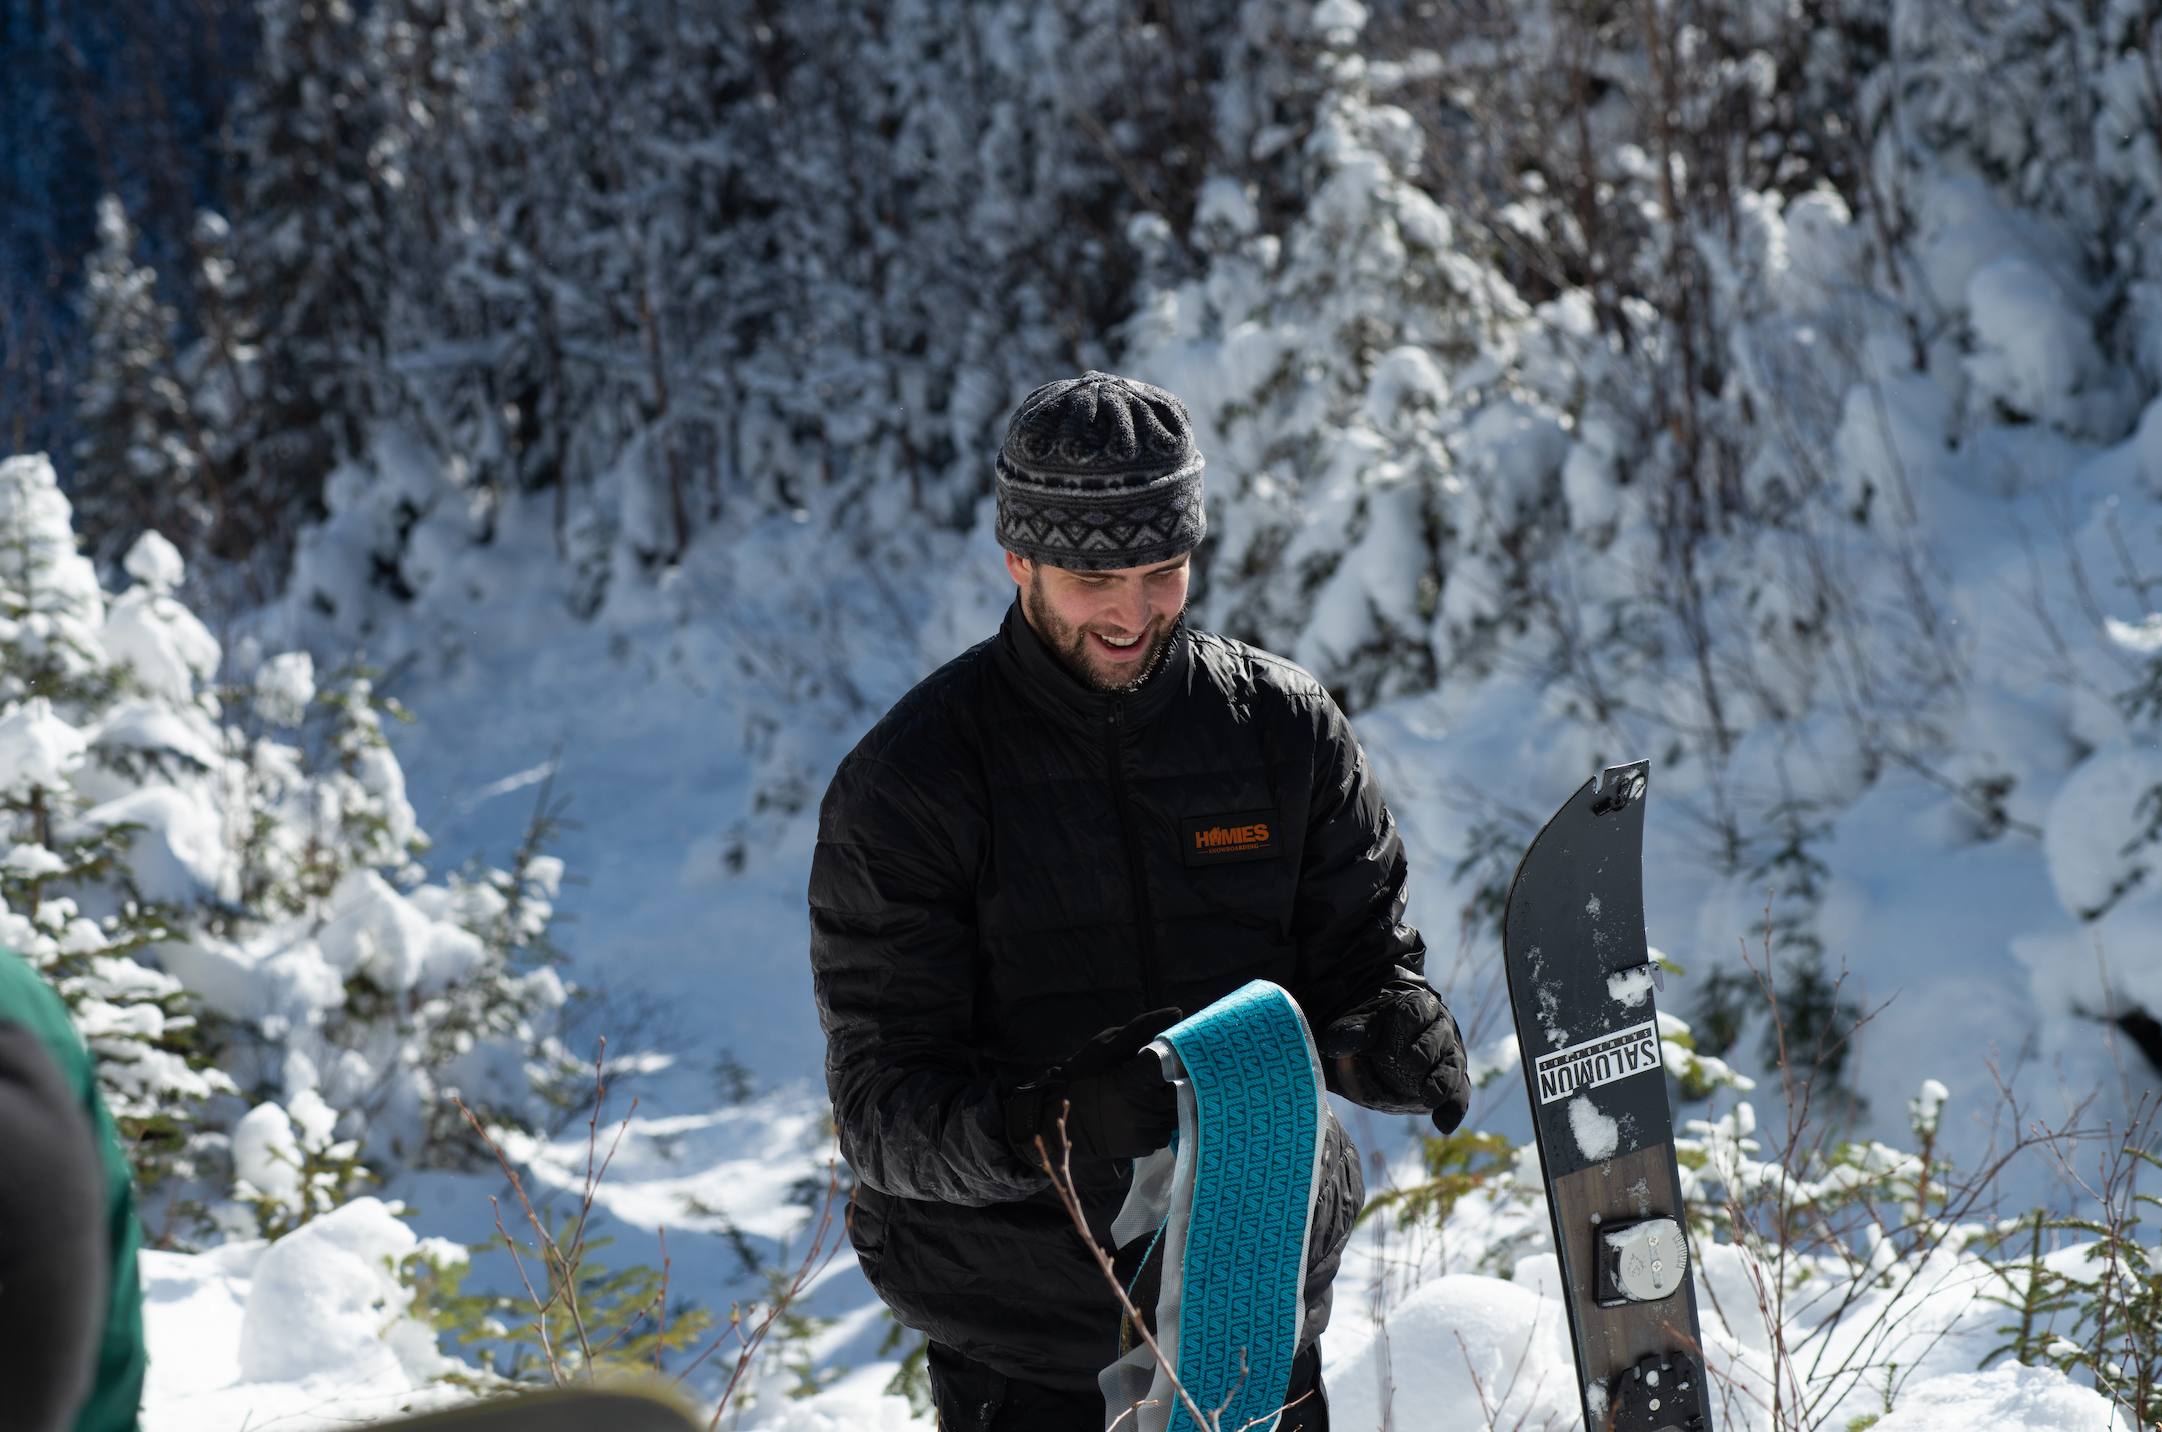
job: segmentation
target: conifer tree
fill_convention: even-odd
[[[369,45],[370,9],[335,0],[259,0],[255,75],[237,105],[231,128],[236,186],[229,217],[212,216],[197,231],[207,258],[205,339],[191,364],[196,383],[218,394],[227,423],[221,440],[218,482],[202,549],[224,560],[252,559],[260,569],[254,600],[274,593],[301,524],[322,515],[322,485],[337,462],[363,446],[372,383],[380,376],[393,255],[386,251],[387,214],[404,179],[397,132],[386,125]]]
[[[562,864],[546,853],[543,824],[504,872],[483,865],[431,886],[412,857],[426,847],[381,723],[399,712],[357,671],[319,682],[306,653],[276,654],[229,686],[215,685],[222,648],[180,598],[186,567],[179,550],[154,531],[139,537],[121,564],[128,587],[109,596],[77,542],[50,463],[40,456],[0,459],[0,945],[19,950],[61,993],[98,1060],[99,1077],[144,1184],[174,1210],[223,1193],[219,1130],[245,1111],[237,1096],[326,1111],[347,1157],[387,1164],[465,1160],[472,1146],[452,1096],[506,1125],[534,1122],[565,1057],[552,1032],[565,995],[546,936]]]
[[[1281,234],[1263,229],[1259,184],[1221,173],[1204,186],[1191,235],[1207,271],[1183,283],[1156,284],[1129,326],[1129,365],[1185,396],[1206,428],[1213,483],[1206,620],[1227,632],[1302,661],[1353,709],[1433,685],[1442,656],[1461,654],[1500,616],[1499,592],[1523,554],[1511,540],[1542,502],[1566,444],[1553,418],[1512,404],[1466,427],[1463,414],[1502,373],[1487,355],[1495,337],[1525,316],[1500,276],[1460,250],[1453,220],[1414,183],[1424,143],[1412,116],[1375,94],[1375,73],[1355,48],[1363,11],[1340,3],[1320,6],[1300,40],[1305,63],[1325,84],[1296,157],[1304,206]],[[1142,244],[1169,244],[1174,238],[1157,215],[1142,215],[1133,227]]]
[[[81,434],[73,452],[82,475],[78,500],[84,529],[108,562],[145,529],[197,530],[207,517],[202,490],[207,475],[196,423],[177,371],[173,343],[178,315],[157,293],[157,272],[136,262],[136,234],[117,195],[106,194],[97,206],[100,244],[86,272],[81,305],[90,347],[87,372],[77,394],[77,421]]]

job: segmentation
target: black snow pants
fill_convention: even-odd
[[[1096,1393],[1054,1388],[1009,1378],[934,1341],[928,1349],[927,1362],[940,1432],[1103,1432],[1104,1399]],[[1294,1362],[1287,1401],[1296,1402],[1279,1425],[1279,1432],[1329,1432],[1328,1409],[1320,1371],[1319,1340],[1305,1346]]]

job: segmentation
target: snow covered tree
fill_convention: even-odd
[[[448,1102],[453,1094],[501,1123],[530,1124],[544,1114],[547,1082],[565,1066],[552,1026],[565,997],[545,936],[561,866],[531,841],[506,872],[481,867],[447,884],[426,885],[412,855],[425,846],[380,723],[386,708],[364,675],[344,674],[320,691],[305,653],[269,657],[239,686],[217,687],[221,646],[175,595],[186,573],[178,550],[153,531],[137,540],[123,563],[133,585],[109,597],[75,544],[68,505],[43,457],[0,461],[0,885],[0,941],[20,951],[58,986],[97,1057],[101,1081],[146,1185],[177,1199],[222,1194],[217,1155],[241,1106],[232,1096],[278,1099],[312,1130],[326,1108],[336,1135],[302,1141],[333,1167],[362,1153],[377,1164],[467,1158],[466,1131]]]
[[[135,262],[136,234],[117,195],[106,194],[98,207],[100,243],[85,276],[81,307],[90,342],[89,368],[77,394],[77,421],[82,433],[73,452],[79,465],[98,478],[84,485],[78,497],[85,532],[109,561],[144,529],[193,530],[204,522],[204,457],[185,389],[177,376],[173,344],[178,314],[156,292],[157,272]]]
[[[1435,684],[1440,659],[1469,649],[1499,614],[1498,595],[1525,554],[1511,547],[1544,502],[1567,441],[1551,414],[1504,401],[1466,425],[1461,413],[1504,375],[1489,353],[1525,315],[1503,281],[1460,249],[1451,217],[1405,176],[1416,169],[1424,142],[1411,116],[1375,94],[1402,81],[1402,67],[1371,67],[1354,48],[1364,13],[1355,4],[1318,6],[1305,47],[1327,85],[1301,149],[1303,209],[1282,235],[1262,231],[1255,188],[1226,173],[1204,185],[1191,238],[1209,256],[1206,273],[1154,292],[1128,326],[1128,366],[1185,397],[1201,422],[1214,475],[1206,607],[1208,624],[1302,661],[1354,709]],[[1145,214],[1132,227],[1144,246],[1175,241],[1162,219]]]
[[[111,646],[198,660],[208,635],[188,616],[167,625],[131,610],[113,625],[89,560],[76,553],[68,506],[43,458],[0,461],[0,662],[7,714],[0,717],[0,817],[10,847],[0,861],[0,938],[55,982],[96,1055],[104,1093],[146,1185],[191,1172],[195,1122],[203,1100],[234,1085],[210,1064],[192,1006],[177,980],[130,957],[169,937],[177,912],[129,879],[129,860],[152,857],[141,821],[104,803],[136,772],[186,780],[215,752],[215,736],[200,712],[147,698],[131,667],[112,660]],[[171,552],[159,538],[136,566]]]
[[[445,544],[483,545],[536,508],[575,574],[565,599],[582,615],[599,609],[612,583],[674,566],[703,532],[725,541],[775,516],[809,513],[872,545],[900,530],[969,522],[1006,405],[1053,372],[1107,361],[1140,256],[1123,237],[1126,215],[1150,207],[1188,226],[1212,144],[1213,79],[1265,69],[1284,6],[1143,5],[1097,0],[1033,11],[1004,5],[766,8],[722,0],[683,5],[381,7],[353,19],[346,50],[277,45],[292,73],[349,98],[339,121],[370,136],[369,215],[324,237],[324,250],[362,242],[369,333],[319,357],[365,393],[353,413],[354,492],[375,509],[367,521],[331,516],[364,571],[342,574],[305,561],[302,584],[348,636],[423,589]],[[255,124],[274,136],[308,94],[265,89]],[[409,482],[415,439],[450,481]],[[1257,101],[1241,122],[1255,132],[1288,116]],[[367,76],[366,97],[342,77],[350,64]]]
[[[254,71],[231,120],[233,187],[227,217],[210,214],[197,222],[196,246],[203,255],[203,339],[188,356],[189,378],[218,421],[217,479],[202,545],[209,556],[252,565],[246,598],[260,603],[276,591],[300,525],[322,514],[322,486],[337,461],[362,446],[368,388],[379,372],[393,263],[386,213],[404,181],[396,125],[387,117],[370,35],[402,27],[405,7],[259,0]]]
[[[455,659],[474,604],[527,598],[630,626],[672,623],[667,660],[728,673],[761,774],[711,865],[736,872],[808,806],[823,757],[813,727],[854,723],[1005,599],[941,605],[1005,410],[1038,381],[1089,363],[1135,370],[1189,397],[1213,466],[1201,620],[1306,662],[1355,710],[1427,690],[1452,713],[1495,672],[1528,672],[1593,753],[1652,750],[1736,884],[1774,884],[1780,960],[1821,959],[1819,849],[1836,813],[1889,769],[1928,770],[1995,834],[2016,818],[2002,758],[1960,747],[1969,656],[1946,611],[1927,518],[1931,492],[2015,492],[2127,433],[2157,381],[2153,36],[2134,5],[2051,11],[1999,4],[1372,6],[1341,0],[1069,0],[1056,6],[406,3],[355,7],[263,0],[264,65],[236,134],[252,178],[231,234],[202,239],[231,298],[221,337],[177,360],[213,471],[264,533],[304,517],[282,629],[327,651],[383,642]],[[1526,832],[1492,819],[1456,854],[1490,886]]]

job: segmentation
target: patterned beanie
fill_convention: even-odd
[[[1063,569],[1086,571],[1122,569],[1165,561],[1195,548],[1207,531],[1201,491],[1203,460],[1193,441],[1189,412],[1177,397],[1162,389],[1103,372],[1093,371],[1045,385],[1030,393],[1013,417],[995,465],[998,542],[1016,555]]]

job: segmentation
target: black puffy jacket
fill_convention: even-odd
[[[867,1276],[902,1321],[1008,1376],[1084,1390],[1117,1354],[1118,1305],[1042,1174],[1022,1164],[1003,1139],[1001,1096],[1106,1027],[1167,1004],[1193,1013],[1259,976],[1289,989],[1315,1028],[1385,987],[1423,982],[1424,942],[1402,919],[1406,870],[1402,843],[1348,723],[1324,690],[1298,666],[1226,638],[1180,630],[1156,673],[1135,692],[1106,696],[1072,679],[1014,606],[998,633],[932,674],[884,717],[840,766],[824,799],[809,891],[812,961],[841,1150],[860,1179],[849,1231]],[[1365,1193],[1354,1147],[1331,1117],[1324,1184],[1308,1254],[1308,1337],[1326,1326],[1332,1278]],[[1100,1243],[1126,1194],[1128,1165],[1076,1163],[1074,1174]]]

